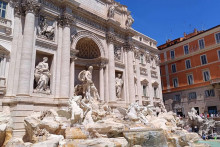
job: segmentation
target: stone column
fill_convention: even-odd
[[[35,21],[35,14],[39,9],[40,6],[39,3],[34,0],[24,0],[24,3],[21,4],[23,5],[25,12],[26,16],[25,17],[25,22],[23,34],[23,45],[21,53],[22,54],[21,58],[19,74],[18,89],[18,95],[29,95],[30,93],[30,86],[31,74],[32,62],[32,58],[34,47],[33,49],[34,39]]]
[[[59,39],[57,40],[58,44],[57,53],[56,58],[57,56],[57,60],[56,64],[57,62],[56,71],[56,81],[55,92],[55,96],[57,99],[60,95],[60,87],[61,71],[61,60],[62,44],[62,37],[63,37],[62,33],[63,29],[61,25],[61,23],[58,19],[58,37]]]
[[[61,18],[63,22],[63,30],[62,45],[61,62],[61,73],[60,90],[60,97],[63,98],[68,98],[69,96],[70,77],[70,42],[70,25],[71,19],[69,15],[68,14],[64,14]]]
[[[6,56],[4,54],[3,59],[1,62],[1,75],[0,76],[5,77],[5,73],[6,63]]]
[[[136,64],[136,68],[137,82],[137,87],[138,93],[139,105],[142,105],[142,90],[140,78],[141,74],[140,76],[140,69],[139,60],[136,58],[139,58],[139,55],[137,55],[135,60]]]
[[[129,100],[130,103],[134,103],[135,101],[135,95],[134,76],[133,61],[133,46],[131,44],[127,43],[126,43],[124,47],[124,48],[127,52],[127,68],[126,66],[128,73],[128,80]]]
[[[74,89],[75,75],[75,58],[73,58],[75,57],[71,58],[70,73],[70,97],[74,95]]]
[[[116,100],[116,96],[115,81],[115,67],[114,52],[114,45],[113,43],[114,39],[114,35],[112,34],[107,36],[108,52],[109,63],[108,64],[108,77],[109,93],[109,101],[111,102],[115,102]]]
[[[99,74],[99,85],[100,99],[103,100],[104,100],[104,68],[103,70],[104,66],[101,65],[100,67]]]
[[[109,84],[108,80],[109,82],[108,77],[108,66],[106,66],[104,70],[105,77],[104,88],[105,94],[104,92],[105,96],[104,98],[105,102],[109,102],[109,87],[108,82]]]
[[[20,14],[21,8],[19,3],[15,3],[14,12],[14,24],[17,24],[15,25],[14,26],[13,33],[13,37],[11,50],[10,57],[10,63],[8,76],[7,83],[7,91],[6,95],[9,96],[13,94],[14,78],[16,66],[16,62],[18,51],[17,53],[18,49],[18,42],[20,38],[19,37],[20,32],[21,16]]]

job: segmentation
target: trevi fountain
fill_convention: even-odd
[[[162,98],[158,51],[156,41],[133,29],[132,25],[134,21],[127,7],[113,0],[3,0],[7,8],[6,19],[1,18],[0,53],[0,146],[7,147],[130,147],[205,147],[209,145],[196,143],[201,137],[202,133],[210,133],[217,122],[199,117],[193,108],[188,115],[188,120],[182,121],[175,113],[166,111]],[[182,128],[198,126],[198,133],[189,132]]]

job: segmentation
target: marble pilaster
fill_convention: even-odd
[[[75,76],[75,58],[71,58],[70,71],[70,97],[74,95],[74,90]]]
[[[128,80],[129,96],[129,101],[130,103],[134,103],[135,101],[135,90],[134,86],[135,88],[134,81],[134,76],[133,61],[133,46],[128,43],[126,43],[124,47],[125,51],[126,49],[127,55],[127,68],[126,66],[128,73]]]
[[[5,73],[6,63],[6,58],[7,57],[3,56],[3,60],[1,62],[1,71],[0,75],[1,77],[5,77]]]
[[[22,49],[21,54],[22,54],[21,58],[19,74],[18,88],[18,92],[17,95],[29,95],[30,93],[30,85],[32,64],[32,56],[34,48],[33,49],[34,39],[35,21],[35,14],[39,9],[39,3],[33,0],[24,0],[22,4],[26,14],[25,19],[24,29],[23,34],[24,37],[23,38]]]
[[[136,73],[137,77],[136,75],[137,79],[137,90],[139,102],[140,105],[142,105],[142,90],[140,76],[141,78],[140,72],[140,68],[139,61],[136,57],[135,61],[136,65]]]
[[[99,91],[101,100],[104,100],[104,70],[102,66],[101,65],[99,72]]]
[[[114,37],[112,34],[110,37],[109,35],[107,39],[108,49],[108,56],[109,60],[108,67],[108,80],[109,90],[108,88],[109,94],[109,101],[111,102],[115,102],[116,100],[116,96],[115,81],[115,67],[114,52],[114,45],[113,40],[114,42]]]
[[[106,68],[104,70],[104,80],[105,78],[104,87],[104,91],[105,89],[104,97],[105,95],[104,100],[107,102],[109,102],[109,87],[108,82],[109,84],[108,80],[109,82],[108,77],[109,77],[108,74],[109,73],[108,70],[108,66],[106,66]]]
[[[15,6],[14,10],[15,12],[14,23],[17,25],[14,25],[13,34],[12,46],[10,56],[10,63],[8,77],[7,87],[7,91],[6,95],[9,96],[13,95],[14,93],[13,94],[14,82],[12,81],[16,80],[13,78],[15,78],[16,62],[18,51],[18,46],[19,40],[22,38],[19,38],[20,31],[21,27],[20,28],[21,24],[21,20],[20,11],[21,8],[19,3],[16,3]]]
[[[61,24],[59,24],[58,27],[58,39],[59,37],[58,41],[57,56],[56,55],[57,59],[57,63],[56,74],[56,78],[55,93],[55,97],[57,97],[57,99],[60,95],[60,89],[61,71],[60,73],[61,69],[61,60],[62,44],[63,30]]]
[[[70,28],[71,18],[67,15],[69,14],[65,14],[60,18],[62,19],[63,31],[62,44],[61,61],[61,73],[60,90],[60,97],[63,98],[68,98],[69,96],[70,77],[70,42]]]

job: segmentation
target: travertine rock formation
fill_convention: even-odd
[[[198,132],[202,137],[202,134],[206,134],[206,135],[211,133],[211,132],[215,126],[215,121],[211,119],[209,121],[207,118],[203,119],[202,117],[198,115],[196,110],[193,108],[192,107],[191,112],[188,112],[189,120],[188,118],[188,123],[193,129],[195,126],[199,129],[198,131],[200,132]]]
[[[12,120],[9,108],[5,108],[3,111],[3,112],[0,113],[0,146],[6,145],[10,138],[11,138],[12,134]]]

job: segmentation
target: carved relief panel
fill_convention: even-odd
[[[115,60],[120,61],[122,61],[122,47],[117,45],[114,45],[114,54]]]
[[[37,33],[38,37],[39,37],[50,40],[54,41],[55,33],[55,22],[56,21],[52,20],[46,18],[48,17],[41,15],[39,17],[37,29]]]

